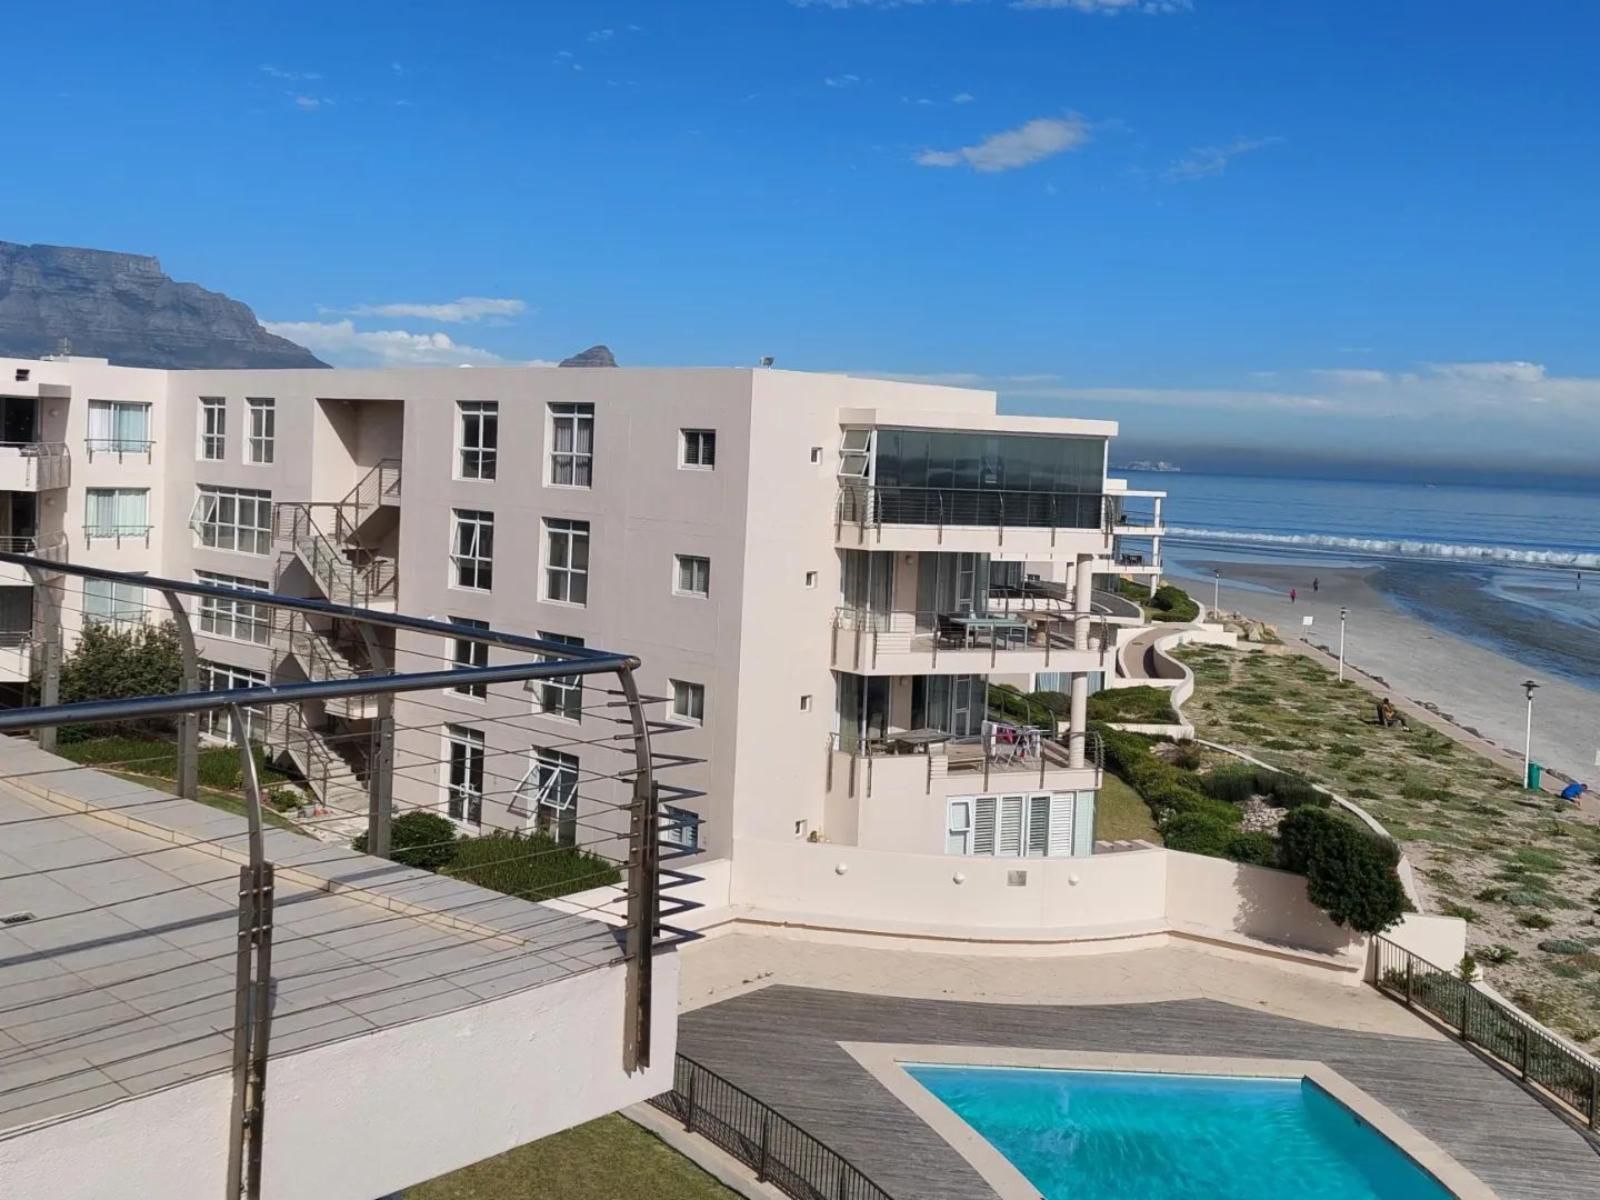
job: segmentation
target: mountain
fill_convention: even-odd
[[[612,351],[606,346],[600,343],[561,361],[558,365],[562,367],[584,368],[601,367],[617,367]]]
[[[107,359],[119,365],[170,368],[262,368],[327,366],[303,347],[266,331],[245,304],[195,284],[172,281],[154,257],[99,250],[0,242],[0,356],[37,357],[63,352]]]

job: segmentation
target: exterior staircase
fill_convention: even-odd
[[[372,674],[373,670],[365,644],[358,638],[341,637],[335,632],[326,632],[313,625],[307,615],[297,611],[278,609],[273,611],[274,676],[278,678],[292,661],[310,681],[346,680]],[[371,720],[378,715],[377,696],[351,696],[324,701],[325,712],[354,721]]]
[[[397,600],[397,563],[377,553],[375,533],[379,514],[397,514],[400,495],[400,460],[384,459],[374,467],[338,502],[281,502],[274,506],[274,537],[284,549],[278,571],[280,579],[289,563],[297,559],[307,570],[327,599],[335,603],[393,611]]]
[[[273,751],[286,757],[305,777],[326,815],[318,817],[309,830],[325,840],[346,842],[367,830],[368,788],[356,754],[350,750],[351,744],[364,746],[359,740],[334,742],[328,738],[331,731],[312,728],[298,707],[293,705],[277,705],[271,711],[270,723],[266,731],[266,745]]]

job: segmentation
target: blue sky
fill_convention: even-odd
[[[0,202],[0,237],[156,253],[171,274],[229,292],[333,362],[550,360],[603,340],[628,364],[744,364],[771,353],[782,366],[895,374],[996,386],[1009,409],[1116,417],[1138,445],[1281,446],[1408,457],[1587,459],[1600,439],[1600,338],[1596,338],[1600,109],[1592,49],[1600,37],[1600,4],[1471,0],[816,0],[479,3],[62,2],[14,9],[6,77],[8,185]]]

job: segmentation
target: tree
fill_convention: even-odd
[[[1283,862],[1286,869],[1306,875],[1308,899],[1325,910],[1334,923],[1370,934],[1382,932],[1398,922],[1410,908],[1396,870],[1400,851],[1396,844],[1328,810],[1305,805],[1290,811],[1278,828]]]
[[[101,621],[84,625],[76,644],[61,666],[60,699],[66,703],[176,693],[182,688],[182,655],[176,631],[171,623],[119,627]],[[97,725],[94,732],[126,732],[140,728],[138,722]],[[83,736],[88,730],[80,728],[66,732]]]
[[[460,846],[455,825],[442,815],[422,810],[413,810],[392,818],[390,830],[390,858],[396,862],[430,872],[438,872],[453,860]],[[360,834],[352,841],[352,849],[365,854],[368,835]]]

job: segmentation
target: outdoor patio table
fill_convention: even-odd
[[[962,614],[951,619],[963,629],[965,642],[968,647],[974,646],[978,632],[987,631],[992,645],[998,634],[1008,643],[1014,639],[1021,642],[1026,640],[1027,622],[1016,617],[1002,616],[978,616]]]

